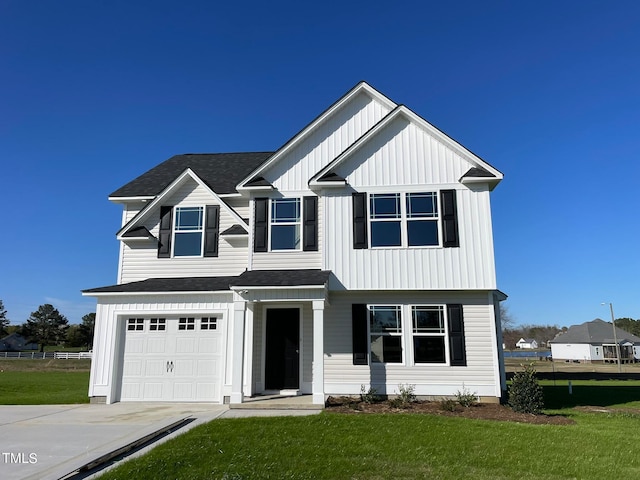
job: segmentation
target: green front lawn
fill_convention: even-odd
[[[343,415],[324,412],[320,415],[305,417],[222,419],[200,426],[101,476],[101,480],[116,479],[282,479],[425,479],[611,479],[640,477],[640,460],[634,440],[640,424],[640,418],[632,415],[616,415],[567,412],[578,423],[568,426],[533,425],[422,415],[394,414],[363,414]]]
[[[88,403],[88,390],[90,361],[86,360],[0,360],[0,405],[23,405]]]

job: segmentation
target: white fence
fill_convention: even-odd
[[[92,359],[92,352],[0,352],[0,358],[43,359]]]

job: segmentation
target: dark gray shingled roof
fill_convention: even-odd
[[[231,284],[236,287],[245,287],[292,286],[320,286],[327,283],[331,272],[327,271],[306,269],[307,270],[263,270],[245,271]]]
[[[580,343],[585,344],[614,344],[612,324],[610,322],[606,322],[600,319],[595,320],[578,325],[571,326],[566,332],[559,335],[549,343],[562,344]],[[616,328],[616,335],[619,343],[624,343],[625,340],[635,343],[640,343],[640,338],[617,327]]]
[[[194,292],[199,291],[206,292],[230,290],[230,286],[248,287],[295,286],[322,286],[328,282],[330,271],[312,270],[259,270],[255,271],[246,271],[239,276],[217,277],[150,278],[146,280],[122,284],[83,290],[83,293],[139,293],[162,292]]]
[[[472,167],[463,175],[463,179],[465,177],[494,177],[496,176],[482,168],[476,167]]]
[[[236,224],[234,224],[234,225],[222,232],[220,235],[224,236],[227,235],[248,235],[248,233],[244,227],[240,225]]]
[[[159,194],[187,168],[191,168],[197,176],[201,179],[217,194],[224,194],[235,193],[237,184],[271,156],[274,152],[247,152],[245,153],[188,154],[174,156],[160,164],[113,192],[109,197],[122,197],[155,196]]]
[[[201,291],[205,292],[230,290],[230,283],[239,277],[186,277],[182,278],[151,278],[146,280],[122,284],[83,290],[83,293],[128,293],[169,292],[190,292]]]

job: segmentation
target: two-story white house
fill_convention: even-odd
[[[478,393],[482,401],[497,401],[505,389],[498,304],[507,297],[497,290],[489,194],[502,178],[503,174],[413,112],[362,81],[275,152],[176,155],[110,194],[109,199],[123,206],[117,284],[82,292],[97,299],[95,335],[89,394],[93,402],[154,401],[243,402],[246,397],[270,393],[312,395],[312,403],[323,404],[328,395],[358,395],[362,386],[392,395],[400,384],[412,384],[418,396],[437,398],[453,395],[464,388]]]

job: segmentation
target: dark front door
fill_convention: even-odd
[[[265,390],[299,389],[299,310],[294,308],[278,308],[276,309],[267,309],[266,323],[265,368]]]

